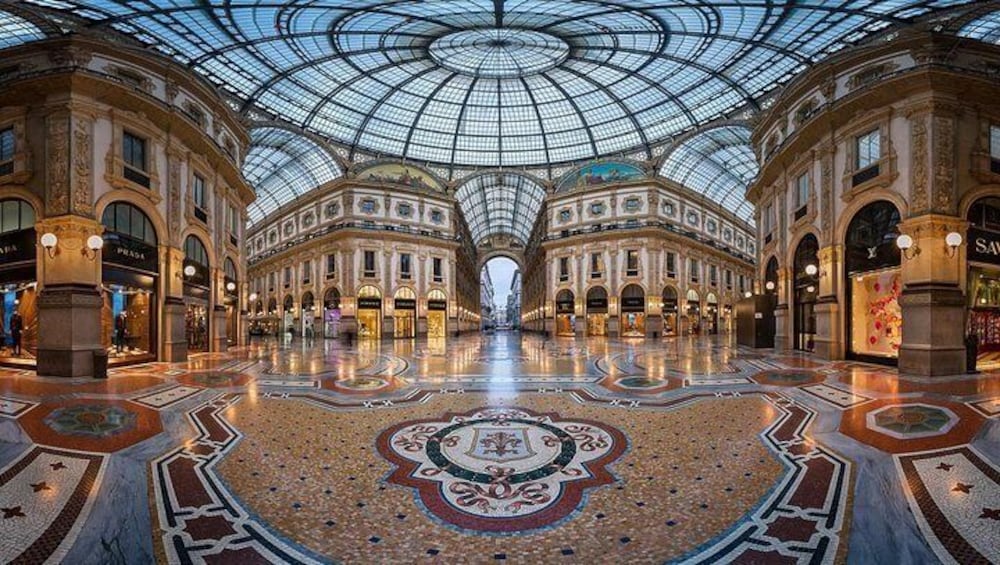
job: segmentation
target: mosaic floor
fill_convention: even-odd
[[[934,380],[902,378],[889,368],[737,348],[723,338],[668,340],[550,340],[502,333],[437,342],[335,343],[260,343],[224,354],[202,354],[183,364],[155,363],[112,370],[108,381],[44,379],[24,371],[0,369],[0,562],[25,563],[397,563],[402,562],[627,563],[998,563],[1000,557],[1000,372]]]

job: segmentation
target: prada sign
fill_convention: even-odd
[[[621,308],[623,312],[643,312],[645,309],[645,299],[642,297],[623,297],[621,300]]]
[[[14,232],[10,232],[0,235],[0,265],[10,264],[25,261],[31,261],[35,259],[36,249],[36,235],[34,229],[30,228]]]
[[[114,233],[108,233],[104,235],[105,244],[102,250],[102,262],[114,264],[133,269],[154,273],[158,273],[158,251],[155,247],[134,239],[120,236]]]
[[[588,298],[586,303],[588,312],[600,313],[602,312],[606,313],[608,308],[608,302],[607,298]]]
[[[569,300],[567,301],[560,301],[556,302],[556,310],[558,314],[574,314],[574,301]]]
[[[367,297],[357,298],[357,309],[381,309],[382,305],[382,299],[380,298]]]
[[[416,310],[416,299],[400,299],[398,298],[394,300],[394,308],[404,310]]]
[[[968,240],[967,257],[969,261],[1000,265],[1000,233],[986,230],[971,226],[968,230]]]
[[[433,311],[446,311],[447,307],[447,302],[444,300],[428,300],[428,310]]]

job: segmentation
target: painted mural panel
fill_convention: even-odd
[[[428,173],[416,167],[395,163],[385,163],[372,166],[359,172],[357,179],[373,182],[395,184],[421,189],[439,191],[443,191],[441,184]]]
[[[647,175],[637,165],[621,162],[603,162],[591,164],[575,170],[564,176],[557,187],[557,191],[563,191],[578,188],[618,182],[625,182],[643,178]]]

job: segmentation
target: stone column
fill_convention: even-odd
[[[183,264],[184,254],[182,250],[171,246],[161,245],[160,249],[161,261],[161,289],[164,297],[161,322],[162,334],[161,342],[162,346],[160,360],[167,362],[182,362],[187,360],[187,344],[185,330],[185,305],[183,299]]]
[[[901,373],[931,376],[960,374],[965,372],[965,297],[959,282],[966,264],[964,248],[955,251],[949,250],[945,242],[945,236],[952,231],[960,233],[965,237],[967,222],[955,217],[936,214],[929,214],[904,220],[899,226],[901,232],[910,235],[914,242],[913,247],[904,253],[902,271],[903,289],[899,300],[902,313],[902,342],[899,352],[899,369]]]
[[[819,267],[819,291],[815,307],[816,321],[815,353],[819,357],[827,359],[842,359],[844,355],[843,328],[840,305],[838,301],[843,257],[843,245],[832,245],[819,250],[818,255]]]
[[[775,342],[774,347],[775,351],[784,351],[789,349],[792,329],[790,316],[789,301],[788,297],[790,293],[788,289],[790,282],[787,268],[779,268],[777,285],[775,291],[777,298],[777,304],[775,310]]]

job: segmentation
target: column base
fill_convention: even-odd
[[[100,314],[103,304],[102,294],[91,285],[53,285],[45,287],[38,295],[39,333],[37,353],[37,374],[43,376],[74,377],[88,377],[94,375],[93,353],[104,350],[101,341],[101,321]]]
[[[925,376],[938,376],[962,374],[966,372],[966,362],[964,341],[965,315],[965,298],[958,286],[932,283],[906,285],[899,299],[903,317],[902,342],[899,352],[899,373]]]
[[[185,333],[185,305],[182,299],[174,297],[167,297],[164,301],[162,328],[164,337],[163,342],[163,350],[160,357],[162,361],[174,363],[187,361],[187,341]]]

